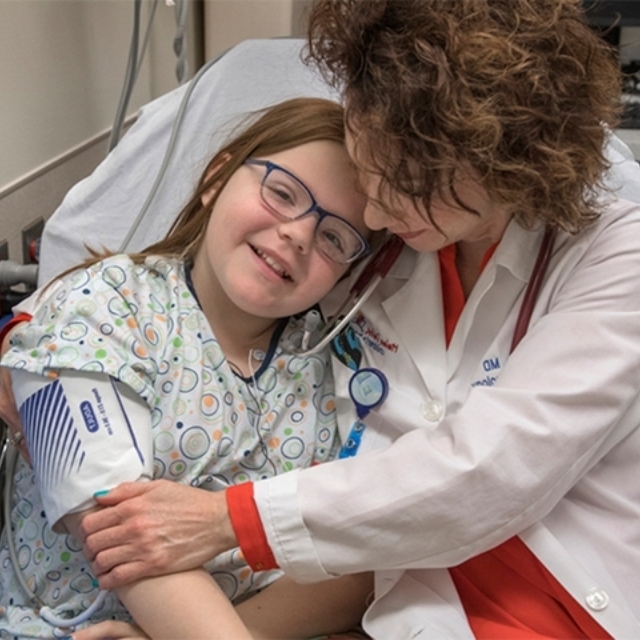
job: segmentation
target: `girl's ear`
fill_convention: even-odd
[[[230,153],[226,152],[219,156],[211,166],[207,170],[205,177],[207,181],[223,167],[232,157]],[[204,206],[207,206],[215,195],[219,183],[217,182],[202,194],[201,201]]]

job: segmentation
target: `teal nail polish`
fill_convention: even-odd
[[[107,495],[109,492],[109,490],[102,490],[100,491],[94,492],[94,497],[101,497]]]

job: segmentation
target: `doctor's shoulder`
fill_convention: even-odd
[[[589,246],[584,251],[591,252],[608,252],[612,257],[621,252],[640,252],[640,204],[627,200],[616,198],[608,199],[603,205],[597,220],[573,236],[571,242],[577,245],[584,243]]]

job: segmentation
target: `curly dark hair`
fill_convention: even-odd
[[[472,213],[477,213],[457,197],[454,186],[462,168],[475,178],[494,201],[507,208],[527,229],[541,221],[574,234],[599,216],[598,190],[603,188],[603,176],[609,165],[603,153],[608,127],[616,127],[620,112],[620,75],[614,51],[588,26],[579,0],[316,0],[309,18],[307,62],[315,63],[329,82],[344,91],[347,125],[355,140],[354,156],[363,169],[381,176],[378,201],[393,215],[393,193],[409,196],[431,216],[430,203],[435,195],[455,202]]]

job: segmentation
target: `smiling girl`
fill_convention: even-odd
[[[79,545],[82,518],[95,507],[94,494],[131,479],[160,478],[213,491],[329,460],[338,446],[331,374],[327,353],[305,358],[290,353],[287,345],[300,343],[306,313],[370,250],[363,218],[364,198],[356,188],[356,176],[344,147],[342,108],[321,99],[295,99],[270,108],[212,158],[193,196],[163,240],[136,255],[98,255],[54,281],[44,291],[31,321],[16,328],[2,365],[11,368],[33,470],[23,462],[17,469],[11,527],[15,540],[21,540],[21,570],[56,617],[72,618],[86,610],[99,591]],[[237,549],[217,557],[202,570],[143,580],[110,593],[90,621],[134,619],[152,638],[239,638],[252,637],[227,601],[246,597],[277,579],[277,570],[254,575]],[[2,629],[14,637],[54,638],[60,633],[31,607],[19,586],[3,545],[0,593]],[[356,588],[352,578],[346,591],[331,587],[347,616],[323,617],[320,626],[290,629],[292,634],[340,631],[359,621],[368,581]]]

